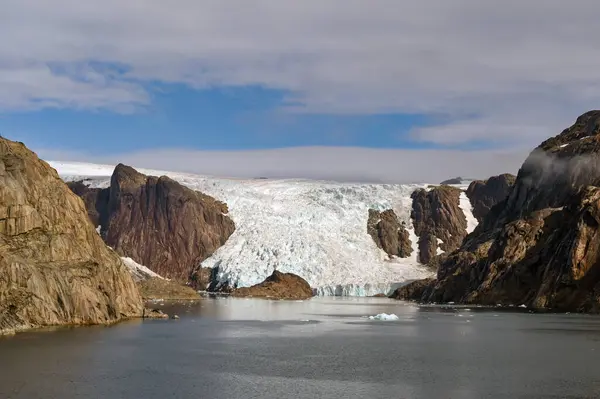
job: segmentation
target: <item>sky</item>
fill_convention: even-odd
[[[169,2],[154,0],[0,0],[0,135],[24,142],[45,159],[107,163],[124,162],[143,167],[240,177],[295,177],[343,180],[394,182],[438,181],[458,175],[481,178],[504,172],[515,173],[526,156],[540,142],[572,124],[578,115],[598,107],[600,96],[600,23],[600,3],[595,0],[506,0],[498,3],[475,0],[304,0],[180,0]]]

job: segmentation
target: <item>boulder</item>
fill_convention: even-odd
[[[127,317],[142,316],[142,300],[131,276],[117,254],[106,246],[90,222],[83,201],[68,188],[53,169],[22,144],[0,137],[0,334],[51,325],[112,323]]]
[[[235,289],[230,295],[237,297],[255,297],[273,299],[292,299],[299,300],[308,299],[313,296],[313,291],[307,281],[297,275],[290,273],[282,273],[278,271],[274,271],[265,281],[254,286]]]
[[[400,223],[394,211],[390,209],[380,212],[370,208],[367,225],[367,233],[371,236],[378,247],[384,250],[388,255],[403,258],[409,257],[413,251],[408,232],[403,223]]]

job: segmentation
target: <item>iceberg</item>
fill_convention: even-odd
[[[369,316],[370,321],[371,320],[384,321],[395,321],[399,320],[399,317],[397,315],[393,314],[390,314],[382,313],[375,316]]]

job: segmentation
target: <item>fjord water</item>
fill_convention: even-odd
[[[10,398],[322,398],[600,398],[600,317],[570,314],[542,314],[494,309],[424,307],[380,298],[319,298],[298,302],[222,298],[204,300],[197,304],[164,305],[165,310],[180,315],[180,320],[131,321],[108,327],[86,327],[27,333],[0,339],[0,398]],[[398,321],[370,321],[365,316],[391,312],[399,316]]]

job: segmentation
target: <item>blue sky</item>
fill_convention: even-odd
[[[241,0],[179,0],[176,4],[158,1],[89,0],[85,1],[5,0],[0,15],[0,36],[9,39],[0,41],[0,134],[25,142],[44,157],[114,162],[116,156],[156,167],[161,160],[156,157],[168,150],[173,163],[160,166],[174,169],[182,158],[198,172],[208,169],[198,159],[233,150],[237,159],[256,156],[245,152],[269,149],[259,167],[238,161],[235,168],[211,170],[215,173],[243,175],[267,171],[279,175],[283,165],[290,175],[319,177],[318,171],[308,169],[325,146],[331,159],[349,170],[359,164],[377,179],[381,159],[389,156],[390,180],[481,173],[516,172],[524,154],[543,140],[570,125],[577,116],[600,104],[600,50],[598,46],[600,2],[579,0],[574,8],[559,0],[546,0],[542,9],[538,0],[507,0],[501,3],[475,0],[372,0],[325,0],[321,1]],[[426,165],[430,175],[420,173],[413,160]],[[289,148],[296,148],[299,158],[290,156]]]
[[[284,98],[281,92],[257,87],[193,89],[180,85],[161,85],[160,90],[154,89],[151,104],[133,113],[119,113],[103,110],[44,109],[33,112],[14,112],[0,116],[0,131],[8,137],[32,143],[39,147],[69,150],[84,150],[93,148],[95,152],[106,153],[168,147],[210,150],[235,150],[305,146],[354,146],[380,148],[430,148],[431,144],[416,141],[407,136],[411,128],[426,123],[427,118],[420,115],[386,114],[366,115],[305,114],[287,111],[283,108]]]

